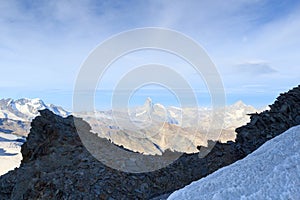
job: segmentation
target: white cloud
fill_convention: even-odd
[[[203,46],[216,64],[220,71],[227,89],[234,91],[238,91],[241,85],[266,85],[266,89],[287,88],[299,84],[300,26],[300,14],[298,5],[288,7],[283,3],[277,4],[264,0],[195,1],[158,1],[72,1],[33,1],[29,4],[25,1],[0,1],[0,68],[3,74],[0,84],[10,83],[14,80],[30,87],[38,87],[47,89],[66,88],[72,89],[76,76],[81,64],[93,48],[107,38],[122,31],[134,28],[149,26],[160,26],[177,30],[193,38]],[[248,74],[257,75],[264,75],[264,80],[255,79]],[[280,6],[285,6],[281,10]],[[252,87],[254,92],[256,87]]]
[[[244,63],[234,66],[236,73],[241,74],[253,76],[266,75],[276,73],[277,71],[271,67],[268,63],[264,62],[250,62],[252,61]]]

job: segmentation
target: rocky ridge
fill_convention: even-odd
[[[251,121],[246,125],[236,129],[237,135],[236,141],[239,152],[244,156],[252,152],[268,140],[282,133],[291,127],[295,126],[300,124],[300,85],[287,92],[280,95],[273,104],[269,106],[271,110],[267,110],[260,113],[255,113],[249,114]]]
[[[235,142],[217,143],[209,154],[204,158],[200,159],[197,154],[185,154],[168,167],[153,172],[136,174],[117,171],[104,165],[93,157],[84,147],[76,131],[74,120],[78,121],[81,128],[87,132],[90,139],[102,143],[109,142],[105,139],[102,139],[90,132],[91,127],[85,121],[71,116],[64,118],[58,116],[47,110],[40,111],[41,115],[35,118],[31,124],[32,128],[26,143],[22,147],[23,160],[20,167],[0,177],[0,199],[114,199],[150,199],[178,189],[244,157],[256,149],[268,140],[282,133],[291,127],[300,124],[300,85],[286,93],[280,95],[269,111],[251,114],[251,121],[246,125],[237,129],[237,138]]]

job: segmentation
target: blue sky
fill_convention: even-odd
[[[300,76],[299,70],[300,40],[300,4],[296,1],[263,0],[191,1],[58,1],[12,1],[0,1],[0,63],[1,75],[0,84],[1,98],[39,97],[50,103],[54,103],[70,108],[72,103],[72,90],[81,65],[93,49],[107,38],[126,30],[145,27],[161,27],[176,30],[194,39],[205,49],[218,68],[224,83],[228,104],[240,99],[249,104],[260,106],[272,103],[277,95],[299,84]],[[155,52],[151,51],[130,55],[107,72],[99,89],[111,90],[123,73],[130,69],[130,64],[140,64],[155,60],[155,62],[168,62],[182,69],[183,73],[196,87],[198,77],[182,63],[174,58]]]

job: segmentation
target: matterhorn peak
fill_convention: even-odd
[[[144,104],[145,105],[153,105],[153,102],[151,98],[149,97],[148,96]]]
[[[153,111],[153,107],[154,105],[152,99],[149,97],[147,97],[146,102],[145,100],[144,106],[143,106],[146,112],[151,113]]]

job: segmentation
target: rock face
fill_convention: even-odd
[[[239,150],[240,154],[244,156],[252,152],[268,140],[282,133],[291,127],[295,126],[300,124],[300,86],[294,88],[286,93],[280,95],[277,99],[274,104],[270,105],[271,109],[263,112],[259,114],[251,114],[251,121],[246,125],[236,129],[237,135],[236,141],[238,150]]]
[[[206,174],[206,172],[198,171],[196,167],[198,158],[197,154],[187,155],[184,156],[169,167],[153,172],[136,174],[123,172],[112,169],[104,165],[93,157],[85,148],[82,144],[75,127],[74,120],[76,120],[76,126],[81,122],[80,128],[90,131],[90,126],[85,122],[72,116],[65,118],[55,115],[48,110],[40,111],[41,116],[36,117],[31,124],[32,128],[26,142],[23,145],[21,150],[23,158],[20,168],[10,172],[1,177],[0,182],[0,199],[103,199],[148,199],[180,188],[189,183],[193,179]],[[90,140],[103,143],[108,140],[99,138],[96,134],[89,132]]]
[[[300,200],[300,168],[297,166],[300,166],[300,126],[295,126],[276,137],[268,141],[246,157],[201,179],[173,193],[167,200],[176,200],[180,199],[189,200],[207,199],[211,200],[234,199],[246,199],[248,200],[263,199]]]
[[[22,147],[23,160],[20,167],[0,177],[0,199],[115,199],[150,199],[178,189],[213,172],[242,158],[256,149],[266,141],[280,134],[289,128],[300,123],[300,85],[290,91],[281,95],[271,107],[270,111],[251,115],[251,122],[237,130],[238,134],[236,142],[229,142],[225,144],[217,143],[211,152],[204,158],[200,159],[197,154],[185,154],[172,164],[165,168],[152,172],[135,174],[118,171],[104,165],[93,157],[83,146],[75,128],[74,120],[87,132],[90,139],[102,143],[109,142],[105,139],[102,139],[90,132],[91,127],[85,121],[71,116],[64,118],[58,116],[47,110],[40,111],[41,116],[36,117],[31,124],[32,128],[26,142]]]

